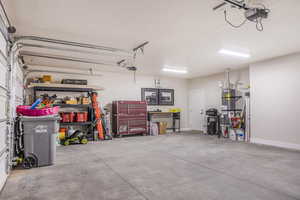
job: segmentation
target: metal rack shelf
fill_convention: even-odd
[[[92,122],[61,122],[60,125],[70,125],[77,126],[75,125],[80,126],[91,125],[94,123]]]
[[[35,87],[31,87],[33,88],[34,98],[35,100],[36,98],[36,92],[39,91],[50,91],[67,92],[85,92],[90,93],[94,91],[94,89],[90,88],[79,88],[73,87],[75,88],[67,87],[59,87],[43,86],[33,86]]]
[[[78,88],[62,87],[53,87],[49,86],[51,87],[41,86],[36,86],[32,88],[36,91],[59,91],[68,92],[66,91],[71,92],[91,92],[94,90],[91,88]]]
[[[28,86],[28,88],[34,89],[33,90],[34,99],[36,100],[38,91],[47,91],[52,92],[50,91],[59,92],[86,92],[90,96],[92,92],[99,90],[104,90],[93,86],[83,85],[59,84],[50,84],[40,83],[36,83]],[[87,131],[88,129],[87,135],[94,139],[92,140],[97,140],[97,136],[94,132],[93,130],[94,126],[94,110],[92,104],[54,104],[54,106],[58,106],[62,108],[86,108],[88,109],[89,117],[88,117],[90,121],[86,122],[60,122],[60,126],[86,126]]]
[[[230,110],[220,110],[223,112],[240,112],[244,110],[241,109],[234,109]]]
[[[58,106],[62,108],[92,108],[92,104],[55,104],[52,106]]]
[[[242,96],[238,96],[226,97],[223,96],[222,98],[225,99],[238,99],[242,98]]]

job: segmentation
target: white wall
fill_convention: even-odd
[[[251,99],[251,124],[252,142],[272,145],[290,148],[300,149],[300,70],[300,53],[298,53],[254,64],[250,66]]]
[[[103,106],[108,104],[115,100],[141,100],[141,88],[154,87],[154,76],[138,75],[136,77],[136,83],[134,82],[134,78],[133,73],[128,73],[126,72],[122,74],[118,73],[106,72],[98,72],[103,75],[101,77],[89,76],[73,75],[70,77],[70,75],[66,75],[49,73],[33,73],[28,77],[34,77],[39,76],[42,74],[52,74],[55,80],[59,81],[63,78],[75,78],[84,79],[88,79],[88,85],[94,85],[104,87],[106,90],[99,92],[99,101],[101,104]],[[170,78],[162,77],[160,79],[162,89],[163,88],[169,88],[175,90],[175,106],[152,106],[149,108],[159,108],[164,111],[168,111],[171,107],[182,108],[181,125],[182,128],[188,128],[187,105],[188,98],[187,93],[187,79]]]
[[[205,124],[204,119],[205,115],[205,111],[210,108],[215,108],[220,109],[221,103],[221,90],[219,86],[219,83],[224,81],[225,77],[225,72],[209,76],[191,79],[188,81],[189,97],[189,125],[192,129],[197,130],[203,130],[203,125]],[[243,69],[232,71],[230,73],[230,79],[232,83],[239,81],[245,84],[245,85],[249,85],[249,68],[243,68]],[[203,112],[203,114],[199,113]]]

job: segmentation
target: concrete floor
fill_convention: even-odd
[[[300,199],[300,151],[290,151],[277,148],[234,142],[225,139],[219,140],[214,137],[198,134],[194,132],[153,137],[149,136],[143,137],[139,136],[125,138],[85,145],[76,145],[65,147],[59,147],[57,153],[57,161],[55,166],[46,167],[29,170],[15,170],[9,178],[4,189],[0,195],[0,199],[19,200],[104,200],[108,199],[133,200],[151,199],[156,200],[174,200],[178,199],[193,200],[236,200],[258,199],[269,200],[285,200]]]

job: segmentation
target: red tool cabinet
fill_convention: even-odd
[[[113,132],[115,136],[131,135],[136,134],[141,134],[146,135],[148,131],[147,130],[147,105],[146,101],[113,101],[112,111],[113,115]]]

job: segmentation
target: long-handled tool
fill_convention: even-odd
[[[92,94],[92,104],[95,114],[96,124],[96,128],[98,132],[98,136],[100,140],[104,140],[105,139],[104,137],[104,133],[102,124],[101,115],[101,111],[98,104],[97,98],[97,94],[98,93],[94,92]]]

